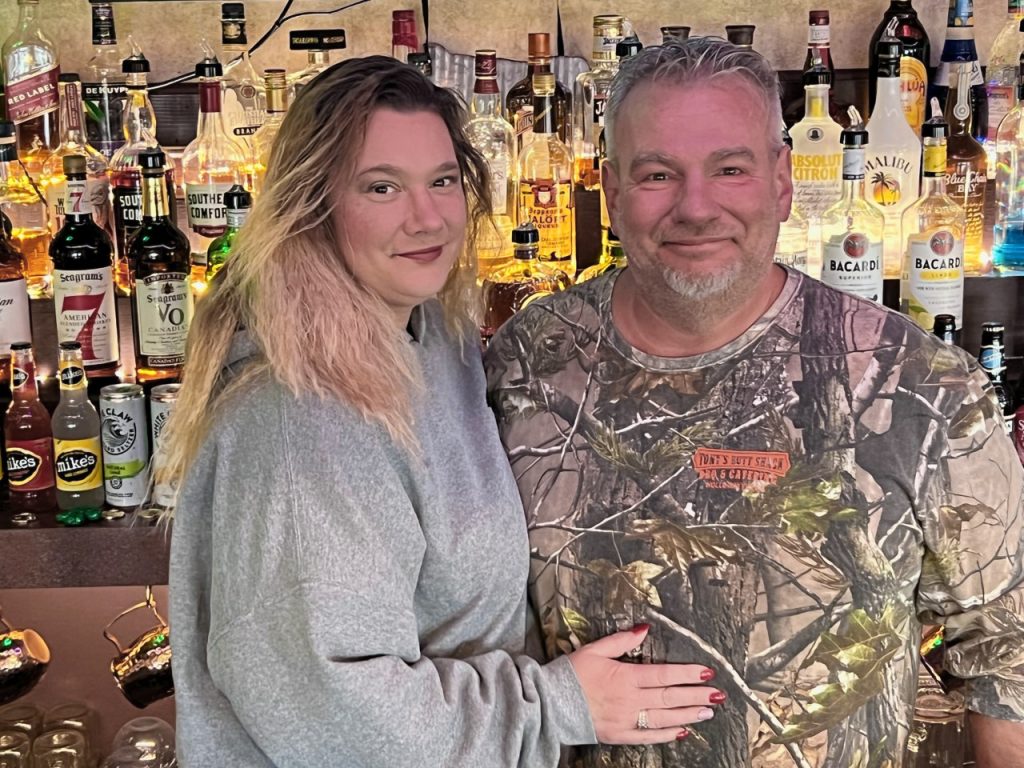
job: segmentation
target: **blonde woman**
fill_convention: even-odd
[[[373,57],[332,66],[305,89],[282,124],[261,196],[229,263],[196,311],[182,393],[168,435],[171,473],[183,478],[173,528],[170,586],[180,763],[186,768],[343,766],[347,768],[556,766],[562,744],[663,742],[685,736],[684,724],[709,717],[710,669],[691,665],[638,666],[613,660],[641,643],[646,627],[611,635],[547,665],[524,655],[528,553],[524,513],[484,397],[484,381],[473,330],[473,236],[488,207],[486,166],[463,135],[464,114],[454,96],[393,59]]]

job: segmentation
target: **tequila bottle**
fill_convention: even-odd
[[[522,155],[526,143],[533,139],[533,88],[532,79],[534,75],[551,72],[551,42],[549,33],[530,33],[528,39],[528,70],[526,76],[511,87],[506,95],[505,114],[506,119],[514,128],[517,138],[517,154]],[[562,142],[568,145],[571,141],[571,92],[556,80],[554,105],[556,130]]]
[[[1018,75],[1017,104],[1000,123],[996,136],[996,198],[997,208],[996,221],[993,232],[993,259],[996,266],[1005,269],[1024,269],[1024,65]],[[1020,60],[1024,64],[1024,52]]]
[[[208,284],[222,268],[232,251],[237,234],[247,218],[252,206],[252,195],[240,185],[235,185],[223,196],[227,215],[227,226],[224,233],[212,241],[207,252],[207,259],[206,280]]]
[[[121,65],[122,58],[118,50],[112,6],[108,3],[99,2],[91,5],[93,54],[87,63],[83,85],[83,98],[86,108],[86,133],[89,143],[109,161],[118,148],[124,143],[122,128],[122,112],[127,89]]]
[[[345,29],[310,30],[294,30],[289,33],[289,49],[295,51],[307,51],[307,66],[301,70],[288,76],[289,96],[293,100],[309,82],[331,65],[330,52],[347,48]]]
[[[59,363],[60,401],[52,416],[51,427],[53,434],[57,505],[61,511],[57,516],[57,521],[67,525],[78,525],[87,520],[94,521],[100,519],[105,496],[99,416],[87,395],[87,376],[83,364],[81,344],[76,341],[60,342]]]
[[[880,62],[877,57],[878,43],[883,37],[894,38],[901,43],[900,73],[902,102],[907,121],[917,136],[920,132],[921,126],[927,116],[927,98],[928,78],[927,69],[930,65],[931,46],[927,32],[910,0],[891,0],[890,5],[872,36],[869,46],[869,103],[874,110]]]
[[[966,274],[974,275],[983,274],[991,270],[991,261],[982,252],[985,195],[987,186],[986,155],[985,149],[972,135],[973,114],[971,109],[970,84],[970,64],[958,61],[953,66],[951,73],[952,85],[948,93],[944,115],[951,129],[947,150],[947,175],[946,184],[949,195],[966,211],[966,227],[964,249],[964,268]]]
[[[790,130],[793,142],[792,169],[795,202],[811,221],[812,225],[842,194],[842,148],[840,142],[841,126],[830,117],[828,107],[831,76],[827,69],[819,64],[804,72],[805,108],[804,118]]]
[[[9,122],[0,122],[0,207],[12,223],[11,240],[24,258],[24,276],[26,280],[28,293],[31,298],[49,298],[52,294],[52,264],[49,254],[51,235],[48,225],[46,203],[38,188],[18,163],[15,125]]]
[[[576,79],[573,98],[573,138],[572,149],[576,167],[575,180],[589,190],[597,189],[600,185],[600,172],[595,170],[599,137],[604,125],[605,106],[612,82],[618,69],[617,44],[629,35],[624,17],[617,15],[600,15],[593,18],[593,34],[592,69],[579,75]]]
[[[897,41],[882,38],[876,49],[875,58],[878,63],[875,106],[867,126],[870,137],[866,166],[869,200],[877,206],[885,218],[884,249],[884,272],[886,278],[898,278],[901,273],[904,241],[900,229],[903,212],[919,197],[921,141],[907,122],[901,97],[901,44]]]
[[[230,134],[241,146],[250,163],[254,161],[251,138],[263,123],[266,107],[266,98],[263,81],[250,60],[247,39],[245,5],[240,2],[222,3],[222,48],[224,64],[223,73],[223,102],[224,122]]]
[[[264,122],[253,138],[255,157],[254,175],[251,184],[253,193],[258,194],[262,189],[274,142],[282,124],[289,104],[285,69],[267,69],[264,73],[265,86],[267,97],[267,114]]]
[[[962,327],[964,278],[963,259],[966,222],[964,210],[946,193],[947,143],[949,128],[942,116],[937,99],[933,99],[933,117],[922,126],[925,159],[922,197],[907,209],[903,218],[903,228],[906,241],[900,288],[900,311],[907,315],[926,331],[933,331],[937,316],[951,314],[957,327]]]
[[[827,210],[822,218],[822,282],[834,288],[881,303],[883,283],[883,247],[884,217],[864,196],[866,151],[869,136],[855,108],[851,107],[851,128],[842,131],[841,140],[843,148],[843,188],[841,200]]]
[[[995,158],[994,146],[999,126],[1003,118],[1015,105],[1019,66],[1019,58],[1024,46],[1024,34],[1021,30],[1021,25],[1024,20],[1024,0],[1007,0],[1007,19],[992,45],[986,68],[986,86],[989,110],[987,135],[990,140],[985,144],[989,152],[989,163],[993,162]]]

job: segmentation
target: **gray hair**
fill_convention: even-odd
[[[635,55],[623,60],[613,81],[607,101],[605,115],[605,136],[607,157],[614,162],[615,158],[614,125],[624,102],[636,84],[664,79],[673,85],[684,86],[730,76],[742,77],[761,96],[768,116],[770,146],[778,150],[782,148],[782,114],[779,82],[775,70],[764,57],[752,50],[740,47],[718,37],[692,37],[685,40],[672,40],[662,45],[647,47]]]

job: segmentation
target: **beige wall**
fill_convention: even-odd
[[[555,31],[556,9],[561,9],[567,53],[587,56],[590,48],[590,19],[595,13],[622,12],[633,20],[644,43],[658,41],[658,25],[671,23],[691,25],[695,34],[722,34],[726,23],[756,23],[755,47],[767,55],[778,69],[798,69],[802,64],[806,41],[807,12],[812,8],[831,7],[833,44],[836,61],[841,68],[867,67],[867,40],[888,4],[888,0],[845,0],[829,3],[818,0],[516,0],[431,0],[431,39],[455,51],[468,53],[479,47],[495,47],[504,58],[524,58],[527,31]],[[132,32],[153,65],[153,82],[192,69],[201,56],[200,41],[204,36],[219,45],[219,1],[116,2],[115,21],[121,42]],[[254,60],[258,68],[283,65],[292,70],[304,65],[304,55],[287,51],[287,29],[342,26],[348,31],[348,56],[390,51],[390,10],[403,7],[420,8],[420,0],[372,0],[360,6],[331,16],[309,16],[289,23],[260,50]],[[44,25],[59,48],[64,71],[84,69],[91,44],[88,0],[39,0]],[[1006,13],[1006,0],[975,0],[976,31],[982,63]],[[947,0],[916,0],[915,4],[931,36],[936,60],[941,47]],[[247,6],[250,43],[260,36],[274,20],[284,0],[248,0]],[[6,38],[16,22],[16,0],[0,0],[0,37]],[[292,12],[330,9],[344,4],[344,0],[295,0]]]

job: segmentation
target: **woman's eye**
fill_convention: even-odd
[[[458,182],[458,178],[455,176],[445,176],[435,181],[434,184],[435,187],[449,187],[454,185]]]
[[[395,191],[397,191],[394,185],[387,183],[377,183],[379,184],[374,184],[369,188],[372,193],[379,195],[386,195]]]

